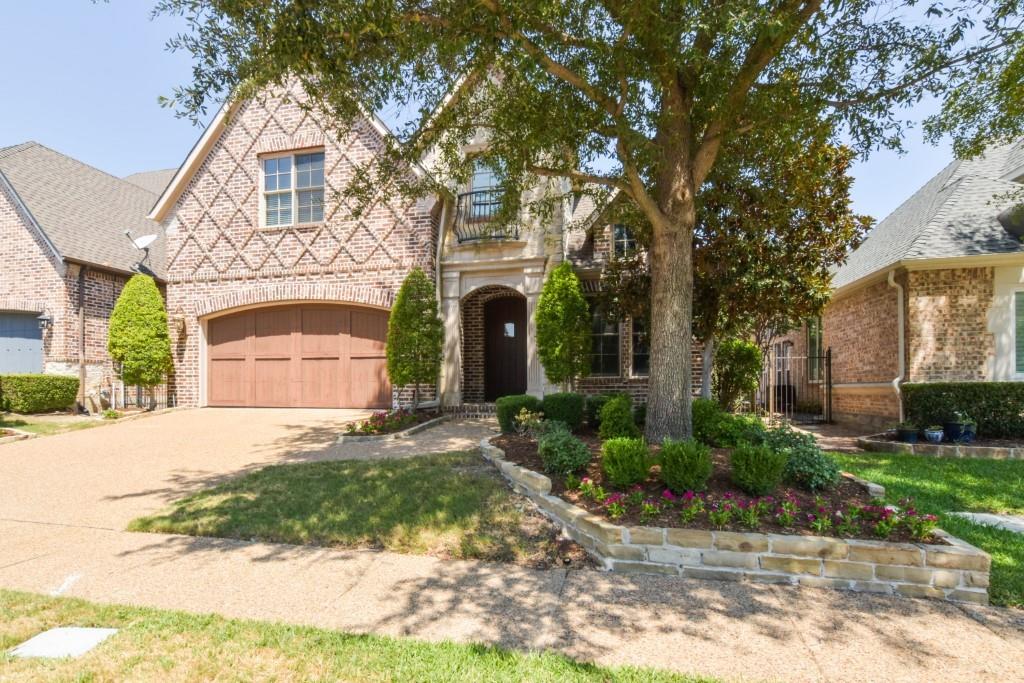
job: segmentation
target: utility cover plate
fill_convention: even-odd
[[[40,633],[12,649],[10,655],[27,658],[53,658],[78,657],[86,653],[117,632],[117,629],[103,628],[69,627],[58,627]]]

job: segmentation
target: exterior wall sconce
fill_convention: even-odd
[[[41,313],[37,318],[38,326],[40,330],[46,330],[52,327],[53,322],[53,318],[45,313]]]

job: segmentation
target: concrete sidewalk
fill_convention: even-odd
[[[188,411],[77,433],[0,446],[0,587],[96,600],[436,640],[491,643],[528,650],[546,648],[602,664],[635,664],[711,675],[730,680],[831,681],[1024,681],[1024,612],[959,606],[946,603],[776,586],[694,581],[668,577],[612,575],[594,571],[536,570],[501,564],[445,561],[427,557],[125,532],[126,523],[196,489],[267,464],[351,457],[395,457],[470,447],[491,429],[489,423],[449,423],[404,441],[334,446],[333,437],[345,414],[256,411]]]

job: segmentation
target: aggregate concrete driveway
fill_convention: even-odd
[[[493,643],[525,649],[548,648],[598,663],[645,665],[744,681],[1024,681],[1024,616],[1018,611],[781,586],[737,584],[559,569],[543,571],[491,563],[445,561],[430,557],[124,532],[127,522],[193,490],[268,464],[349,457],[401,457],[470,447],[492,428],[482,423],[449,423],[402,441],[331,446],[340,425],[357,414],[337,411],[211,409],[174,412],[126,423],[0,446],[0,587],[97,600],[428,639]]]

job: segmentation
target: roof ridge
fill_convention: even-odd
[[[37,142],[31,140],[0,148],[0,158],[6,158],[25,150],[35,146],[42,146]]]

